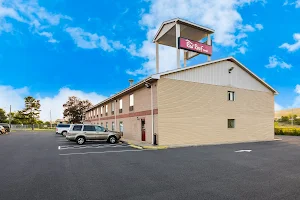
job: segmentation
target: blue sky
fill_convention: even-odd
[[[300,80],[298,76],[300,69],[297,62],[300,55],[300,29],[298,20],[300,16],[300,1],[294,0],[283,1],[257,0],[158,0],[137,0],[127,1],[89,0],[85,1],[73,0],[0,0],[0,67],[2,75],[0,81],[0,107],[8,108],[11,103],[14,110],[21,109],[23,105],[23,96],[31,95],[41,100],[42,106],[41,118],[48,121],[50,109],[54,118],[62,118],[62,105],[70,95],[76,95],[81,98],[88,99],[96,103],[128,86],[128,79],[132,78],[136,81],[154,72],[155,66],[155,45],[151,42],[157,29],[163,21],[179,17],[216,30],[213,39],[213,59],[223,58],[232,55],[281,93],[275,99],[276,109],[295,107],[300,107]],[[162,71],[175,68],[175,49],[163,47],[159,50],[161,54],[160,63]],[[198,56],[187,64],[192,65],[204,61],[205,57]]]

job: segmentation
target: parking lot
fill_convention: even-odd
[[[112,145],[105,142],[88,142],[83,146],[79,146],[74,142],[69,142],[63,137],[51,132],[15,132],[0,136],[1,157],[0,186],[1,199],[134,199],[297,199],[300,194],[298,187],[300,183],[300,137],[283,137],[282,141],[237,144],[193,147],[159,150],[141,150],[132,148],[125,144],[118,144]]]

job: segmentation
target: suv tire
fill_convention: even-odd
[[[66,132],[68,131],[62,131],[61,135],[66,136],[64,134],[68,133]]]
[[[76,143],[79,145],[83,145],[86,141],[85,137],[81,136],[80,136],[76,138]]]
[[[111,136],[108,138],[108,142],[112,144],[118,143],[117,142],[117,138],[115,136]]]

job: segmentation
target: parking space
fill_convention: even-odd
[[[97,154],[114,153],[118,153],[133,152],[144,151],[142,150],[136,149],[131,147],[127,144],[119,142],[120,143],[115,144],[111,144],[105,141],[100,141],[102,140],[96,141],[88,141],[83,145],[79,145],[75,142],[71,141],[68,141],[65,137],[60,135],[56,135],[55,137],[57,142],[57,146],[58,154],[61,156],[85,155],[90,154]]]

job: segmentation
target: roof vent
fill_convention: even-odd
[[[133,79],[129,79],[129,83],[131,87],[132,86],[134,82],[134,80]]]

